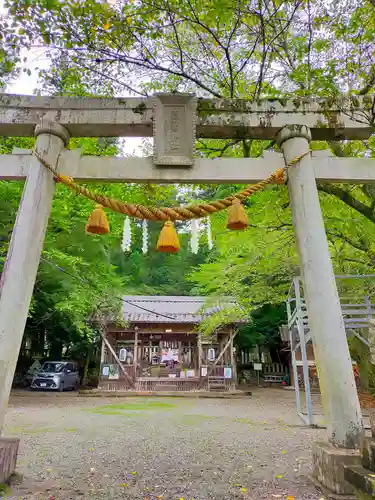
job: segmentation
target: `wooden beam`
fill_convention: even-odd
[[[198,376],[201,377],[201,370],[203,354],[202,343],[202,336],[201,332],[198,332],[197,335],[197,347],[198,365]]]
[[[135,327],[134,330],[134,354],[133,358],[134,372],[134,380],[136,380],[137,375],[138,355],[138,327]]]
[[[275,170],[284,166],[284,161],[281,154],[272,152],[265,152],[264,156],[259,158],[226,158],[210,159],[196,158],[194,167],[187,169],[183,169],[176,167],[168,167],[158,168],[153,165],[152,157],[134,158],[81,156],[78,150],[63,152],[60,156],[58,168],[61,172],[71,176],[78,181],[87,182],[102,182],[168,183],[211,184],[240,183],[238,184],[254,183],[265,179]],[[316,180],[320,182],[345,183],[370,183],[375,182],[375,158],[341,158],[329,155],[328,150],[312,152],[314,172]],[[20,180],[25,179],[34,160],[30,152],[26,151],[21,154],[0,155],[0,180]]]
[[[207,375],[207,378],[211,375],[215,367],[223,357],[229,346],[230,346],[237,334],[237,330],[233,329],[232,329],[231,333],[230,333],[228,341],[226,343],[213,364],[209,367]],[[205,380],[205,378],[201,378],[201,381],[198,388],[202,387],[203,384]]]
[[[121,370],[127,382],[132,389],[134,387],[134,383],[130,376],[128,374],[123,366],[122,362],[119,359],[117,355],[112,346],[108,340],[105,334],[99,328],[99,332],[102,338],[102,339],[111,353],[117,364]]]
[[[230,345],[230,363],[232,367],[232,377],[236,385],[237,381],[237,374],[236,357],[234,353],[234,343],[233,341],[234,337],[233,335]],[[232,326],[232,333],[234,329]]]
[[[369,115],[375,99],[371,95],[362,97],[342,97],[335,100],[331,99],[309,100],[304,99],[282,100],[266,100],[255,102],[237,99],[230,100],[216,99],[198,99],[196,128],[198,138],[232,138],[275,139],[280,129],[287,125],[304,125],[310,128],[313,140],[367,139],[373,131],[369,121]],[[155,101],[151,98],[144,99],[134,98],[89,98],[26,96],[4,94],[0,96],[0,136],[32,136],[36,125],[47,112],[53,115],[54,121],[64,126],[73,137],[118,137],[122,136],[135,137],[151,137],[153,133],[153,107]]]

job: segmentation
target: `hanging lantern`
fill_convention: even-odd
[[[242,230],[248,228],[248,218],[244,207],[239,199],[235,198],[232,203],[232,204],[228,209],[228,216],[227,229],[236,230]]]
[[[126,217],[124,221],[123,236],[121,247],[124,253],[125,252],[130,252],[131,250],[131,240],[132,242],[131,226],[129,217]]]
[[[177,233],[175,229],[174,223],[171,221],[166,221],[160,233],[159,238],[157,244],[157,250],[161,252],[172,253],[177,253],[180,249],[180,245]]]
[[[216,357],[215,353],[215,349],[211,347],[211,348],[208,349],[207,355],[207,359],[212,362],[215,361],[215,357]]]
[[[90,216],[87,224],[85,229],[86,233],[97,234],[107,234],[109,231],[109,223],[107,217],[105,213],[102,205],[98,204],[95,208]]]
[[[127,357],[127,349],[125,348],[121,348],[119,352],[119,359],[121,362],[125,362]]]

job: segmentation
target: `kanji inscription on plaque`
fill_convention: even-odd
[[[196,130],[196,112],[197,102],[195,97],[189,94],[178,94],[174,95],[166,94],[158,94],[154,96],[153,117],[154,141],[154,164],[158,166],[192,166],[194,161]]]

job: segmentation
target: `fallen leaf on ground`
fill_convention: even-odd
[[[283,475],[276,475],[275,478],[280,479],[284,477]]]
[[[283,451],[280,453],[285,454],[287,453],[286,450],[281,450]]]
[[[94,451],[94,448],[90,448],[89,451],[92,452]]]
[[[136,475],[138,473],[136,471],[132,471],[131,473],[132,475]]]
[[[128,487],[129,486],[128,483],[122,483],[118,486],[123,487]]]
[[[247,492],[247,488],[243,488],[245,487],[241,488],[241,492],[246,493]]]
[[[287,496],[287,500],[295,500],[295,497],[293,496]]]

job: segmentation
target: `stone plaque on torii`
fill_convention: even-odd
[[[335,158],[324,152],[309,153],[309,140],[367,139],[374,130],[368,120],[373,98],[341,98],[333,102],[322,100],[264,101],[253,103],[243,100],[223,100],[197,99],[191,95],[164,94],[148,99],[129,98],[117,99],[12,96],[3,94],[0,98],[0,136],[36,136],[36,148],[46,161],[61,173],[85,182],[105,181],[157,183],[252,183],[266,179],[273,171],[301,158],[288,171],[288,184],[297,244],[324,405],[329,424],[329,440],[337,447],[353,449],[359,446],[363,433],[362,420],[337,290],[332,267],[316,185],[316,181],[363,183],[375,181],[375,159]],[[16,150],[14,154],[0,155],[0,180],[26,179],[24,190],[1,279],[0,300],[0,430],[3,423],[34,284],[55,189],[53,174],[28,150]],[[65,149],[71,136],[82,137],[150,137],[154,135],[154,158],[87,157]],[[283,153],[266,153],[262,158],[224,159],[195,158],[195,138],[251,138],[263,140],[276,139]],[[325,452],[320,450],[315,456],[317,470],[326,457]]]
[[[154,97],[153,117],[154,165],[159,166],[193,166],[195,153],[196,127],[196,109],[197,101],[195,96],[179,94],[159,94]]]

